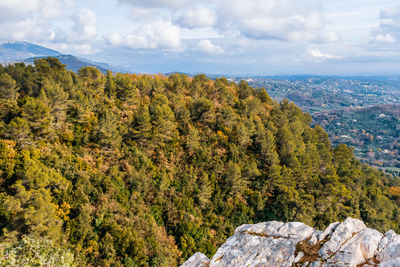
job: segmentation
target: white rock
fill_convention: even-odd
[[[274,221],[256,224],[252,225],[248,224],[238,227],[235,232],[218,250],[211,260],[201,253],[196,253],[184,263],[182,267],[198,267],[207,266],[212,267],[233,266],[237,267],[264,266],[293,266],[295,263],[310,267],[338,267],[345,266],[350,267],[363,266],[367,267],[378,266],[382,267],[395,266],[400,266],[400,236],[393,231],[389,231],[384,235],[375,230],[367,228],[363,222],[356,219],[349,218],[341,223],[332,223],[322,232],[298,222],[286,223]],[[301,241],[310,239],[307,246],[302,246],[303,251],[297,251],[296,246]],[[319,241],[326,239],[325,244]],[[309,261],[304,263],[304,258]]]
[[[362,221],[357,219],[348,218],[343,222],[336,226],[334,230],[331,234],[329,238],[330,238],[319,251],[319,254],[323,257],[321,258],[325,260],[333,254],[345,243],[356,234],[365,229],[366,227]]]
[[[338,264],[344,266],[355,266],[366,262],[366,260],[373,258],[376,251],[379,243],[383,236],[380,232],[368,228],[363,230],[359,233],[355,235],[342,245],[336,253],[331,257],[327,259],[327,263],[333,263]]]
[[[243,233],[245,234],[236,233],[221,246],[211,260],[209,267],[220,266],[288,266],[285,264],[294,262],[294,257],[295,247],[297,243],[290,239],[270,237],[265,237],[253,234]]]
[[[272,221],[268,222],[265,222],[252,225],[251,224],[247,224],[240,226],[235,229],[235,233],[250,232],[257,233],[266,236],[272,236],[277,237],[279,236],[278,231],[284,224],[284,223],[276,221]]]
[[[333,222],[335,223],[331,223],[322,233],[317,236],[317,238],[318,242],[322,240],[327,237],[330,237],[333,232],[340,223],[338,222]]]
[[[378,252],[376,256],[377,260],[383,264],[383,263],[392,261],[397,258],[400,258],[400,235],[396,235],[393,231],[390,231],[385,234],[385,236],[382,240],[379,245],[380,250]]]
[[[382,263],[378,264],[378,267],[396,267],[400,266],[400,257],[384,262],[380,262]]]
[[[202,253],[198,252],[193,255],[184,263],[179,267],[205,267],[209,265],[210,259]]]
[[[313,228],[302,223],[298,222],[291,222],[285,224],[280,227],[278,231],[278,235],[282,237],[304,240],[311,237],[315,231]]]
[[[251,225],[244,225],[237,228],[234,235],[225,242],[216,253],[211,260],[209,267],[218,266],[287,266],[295,262],[295,258],[296,244],[300,241],[310,237],[314,233],[314,229],[302,223],[297,222],[284,224],[284,223],[273,221],[272,222],[262,223]]]
[[[298,262],[304,255],[304,253],[303,252],[299,252],[296,257],[295,256],[294,262]]]
[[[378,252],[380,252],[387,247],[387,245],[395,240],[397,236],[395,232],[392,230],[388,230],[390,231],[386,232],[384,236],[380,242],[378,246]]]

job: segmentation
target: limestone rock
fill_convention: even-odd
[[[299,222],[284,223],[275,221],[260,223],[252,225],[248,224],[238,227],[235,232],[218,250],[210,261],[202,254],[196,253],[181,266],[187,267],[192,266],[200,267],[200,262],[210,267],[235,266],[267,266],[287,266],[334,267],[345,266],[349,267],[364,266],[377,266],[381,267],[394,266],[400,266],[400,236],[393,231],[389,231],[384,235],[375,230],[367,228],[363,222],[357,219],[348,218],[343,222],[331,223],[324,231],[319,231]]]
[[[345,243],[355,235],[366,228],[365,224],[360,220],[357,219],[347,218],[344,222],[337,225],[334,229],[333,233],[329,237],[329,239],[320,250],[319,253],[322,257],[325,260],[333,254]]]
[[[210,259],[202,253],[198,252],[197,252],[188,259],[185,263],[180,266],[183,267],[205,267],[209,265]]]
[[[376,257],[379,262],[384,263],[392,262],[396,261],[400,262],[400,235],[396,235],[393,231],[388,231],[382,240],[379,245],[379,250]],[[398,265],[390,265],[393,266],[400,266],[400,264]],[[389,265],[381,265],[384,266],[391,266]]]
[[[383,236],[380,232],[368,228],[363,230],[359,233],[355,235],[346,242],[342,244],[342,246],[325,262],[335,264],[340,264],[343,266],[357,266],[358,264],[362,264],[369,261],[373,262],[374,255],[380,241]]]
[[[237,228],[234,235],[227,240],[216,253],[210,262],[209,267],[226,266],[287,266],[295,262],[295,257],[296,246],[298,242],[306,239],[312,236],[314,229],[302,223],[294,222],[285,224],[280,222],[272,221],[273,222],[262,223],[251,225],[244,225]]]

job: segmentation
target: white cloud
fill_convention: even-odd
[[[94,48],[89,44],[78,44],[73,46],[73,51],[74,49],[75,53],[85,55],[90,55],[95,54],[102,51],[99,49]]]
[[[318,48],[308,47],[306,53],[306,54],[309,58],[310,56],[312,60],[319,62],[326,60],[335,59],[339,59],[342,57],[326,53],[321,52]]]
[[[52,39],[52,33],[42,22],[35,18],[27,18],[22,20],[16,21],[8,21],[0,22],[0,29],[8,29],[5,31],[0,31],[0,39],[6,40],[21,41],[27,40],[27,39],[35,41],[46,41]]]
[[[28,0],[30,1],[22,0],[0,0],[0,20],[10,20],[17,21],[23,19],[27,19],[34,15],[34,14],[39,13],[40,17],[45,18],[52,18],[59,17],[63,12],[63,7],[64,3],[59,0]]]
[[[203,7],[199,7],[199,8],[192,10],[189,11],[184,14],[177,19],[177,22],[182,26],[188,28],[210,27],[214,26],[216,22],[216,18],[215,14],[208,9]]]
[[[0,38],[4,40],[12,40],[17,41],[26,40],[43,42],[53,39],[51,29],[52,21],[49,19],[59,18],[63,16],[65,3],[60,0],[0,0],[0,29],[4,29],[0,33]]]
[[[341,41],[341,37],[339,35],[336,31],[329,30],[327,31],[323,31],[317,34],[315,39],[313,41],[317,43],[335,43]]]
[[[36,12],[40,10],[40,1],[36,0],[29,1],[21,0],[3,0],[1,1],[0,2],[0,12],[1,14],[0,19],[3,20],[18,20],[30,14],[31,13]]]
[[[156,15],[156,11],[154,9],[150,8],[142,7],[137,7],[135,6],[131,8],[130,17],[131,18],[134,20],[146,19]]]
[[[393,7],[395,8],[390,8],[382,10],[380,14],[381,23],[378,27],[372,30],[373,39],[372,41],[376,43],[391,44],[396,43],[400,38],[400,7]]]
[[[396,40],[391,34],[387,33],[385,34],[380,34],[376,35],[375,40],[377,41],[375,42],[384,43],[395,43],[396,41]]]
[[[390,19],[394,17],[400,17],[400,7],[391,7],[393,8],[388,8],[381,11],[380,16],[381,19]]]
[[[83,9],[79,11],[75,15],[74,19],[75,25],[74,29],[75,33],[75,39],[84,41],[91,40],[95,38],[97,33],[97,29],[96,25],[97,21],[96,14],[93,10],[89,9]]]
[[[187,0],[117,0],[121,4],[127,4],[133,7],[139,18],[143,15],[151,15],[155,17],[156,11],[161,9],[168,14],[179,14],[175,22],[182,27],[189,29],[211,27],[226,36],[234,37],[242,36],[253,39],[291,41],[314,41],[322,43],[329,42],[336,42],[340,40],[338,34],[331,31],[325,32],[324,27],[324,20],[319,0],[205,0],[201,1]],[[194,5],[197,8],[188,10],[189,7],[193,8]]]
[[[152,22],[142,25],[138,28],[132,33],[124,36],[118,33],[114,33],[105,37],[110,44],[114,46],[121,46],[128,47],[134,49],[151,49],[174,50],[180,50],[182,47],[180,36],[180,31],[179,27],[171,24],[171,22],[164,20],[157,20]]]
[[[255,39],[273,39],[291,41],[307,40],[313,37],[315,34],[323,29],[323,19],[317,4],[312,4],[304,5],[304,1],[298,0],[294,1],[284,0],[221,0],[218,10],[218,26],[223,30],[228,30],[237,29],[243,35]]]
[[[190,0],[117,0],[119,3],[124,4],[128,4],[133,6],[150,7],[174,8],[179,8],[183,6],[185,6],[191,3],[196,3],[196,1]]]
[[[206,40],[200,40],[198,43],[197,50],[198,50],[204,53],[218,55],[216,54],[221,54],[225,52],[220,46],[213,44],[210,40],[204,39]]]
[[[64,3],[60,2],[62,1],[54,0],[43,0],[42,7],[42,13],[44,18],[57,18],[61,17],[64,11]]]

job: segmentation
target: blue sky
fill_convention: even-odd
[[[400,70],[400,4],[398,0],[223,0],[80,0],[0,0],[0,41],[27,41],[53,48],[62,52],[116,65],[124,66],[136,72],[152,73],[178,71],[194,73],[245,74],[265,75],[292,74],[398,74]]]

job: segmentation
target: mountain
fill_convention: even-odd
[[[62,54],[55,50],[54,50],[28,42],[6,42],[1,44],[0,45],[0,62],[10,62],[17,61],[28,58],[44,56],[58,56]]]
[[[246,224],[236,228],[234,235],[227,240],[218,250],[211,260],[201,253],[196,253],[180,267],[198,267],[207,266],[211,267],[234,266],[274,266],[279,267],[294,266],[319,266],[323,267],[334,266],[346,266],[350,267],[369,266],[400,266],[400,236],[391,230],[383,234],[373,229],[367,228],[363,221],[356,219],[348,218],[343,222],[336,222],[331,224],[323,231],[319,231],[299,222],[284,223],[275,221],[265,222],[252,225]]]
[[[104,73],[108,70],[112,70],[113,67],[106,68],[101,66],[100,65],[90,61],[87,61],[83,59],[76,57],[72,55],[57,55],[52,57],[58,58],[61,63],[65,65],[68,70],[77,71],[81,68],[84,67],[90,66],[94,67],[98,69],[102,72]],[[35,57],[22,60],[24,62],[28,64],[33,64],[35,59],[46,58],[46,56],[42,57]]]
[[[0,44],[0,63],[6,64],[16,62],[23,62],[27,64],[33,64],[35,59],[50,57],[54,57],[59,59],[62,64],[65,64],[68,70],[77,71],[83,67],[90,66],[94,67],[98,69],[104,73],[108,70],[115,72],[128,72],[128,70],[123,68],[112,66],[106,63],[93,62],[93,61],[71,55],[66,55],[54,50],[28,42],[8,42]]]

